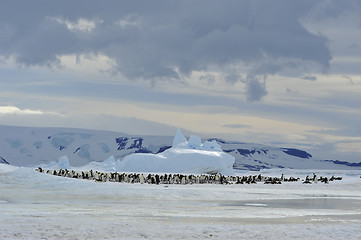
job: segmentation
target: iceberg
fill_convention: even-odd
[[[58,164],[60,168],[65,169],[69,169],[71,168],[68,157],[67,156],[63,156],[58,159]]]
[[[97,162],[93,161],[81,167],[78,167],[75,169],[80,170],[87,171],[90,169],[94,170],[95,171],[102,171],[111,172],[118,171],[117,166],[119,160],[115,160],[114,156],[110,156],[110,157],[106,159],[107,160],[101,162]]]
[[[59,158],[57,162],[53,161],[47,164],[41,164],[40,167],[48,169],[72,169],[72,167],[70,165],[68,157],[66,155],[59,157]]]
[[[178,127],[177,132],[174,138],[173,142],[172,147],[174,147],[187,144],[188,142],[184,136],[179,128]]]
[[[191,136],[188,141],[182,133],[180,129],[178,129],[174,139],[172,147],[161,153],[155,154],[141,153],[137,153],[126,156],[123,160],[117,163],[117,170],[128,172],[156,172],[179,173],[191,173],[200,174],[204,173],[211,174],[220,173],[224,175],[231,175],[233,172],[233,165],[235,161],[234,157],[222,151],[221,147],[214,141],[206,141],[202,143],[200,138],[196,136]]]

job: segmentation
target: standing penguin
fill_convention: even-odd
[[[186,176],[181,176],[181,184],[184,184],[182,185],[186,184],[185,177]]]
[[[160,178],[158,174],[156,174],[155,177],[155,181],[158,186],[160,183]]]
[[[144,184],[145,180],[144,175],[142,174],[140,174],[139,179],[141,184]]]
[[[316,184],[318,181],[318,179],[316,174],[314,172],[313,175],[313,180]]]

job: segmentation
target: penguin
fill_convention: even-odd
[[[142,184],[144,184],[145,180],[144,175],[142,174],[140,174],[139,178],[139,182]]]
[[[135,176],[133,174],[129,174],[129,183],[133,183],[132,184],[135,182]]]
[[[101,180],[100,172],[96,171],[94,177],[95,181],[100,182]]]
[[[151,174],[148,174],[146,178],[146,181],[149,185],[151,182]]]
[[[222,178],[217,174],[214,178],[214,183],[216,183],[216,184],[220,182],[220,178]]]
[[[102,182],[106,182],[108,179],[108,175],[109,174],[105,173],[100,174],[102,175]]]
[[[164,184],[168,184],[169,183],[168,180],[168,175],[166,174],[165,173],[162,177],[162,182],[160,183]]]
[[[310,179],[305,178],[307,179],[302,183],[305,184],[311,184],[311,183]]]
[[[155,182],[158,186],[160,183],[160,178],[158,174],[156,174],[155,177]]]
[[[120,174],[119,175],[119,182],[122,182],[120,183],[124,182],[124,173]]]
[[[115,175],[115,182],[120,182],[120,174],[116,172]]]
[[[324,179],[324,183],[327,184],[329,183],[328,178],[326,176]]]
[[[314,173],[313,180],[316,184],[318,181],[317,175]]]
[[[185,180],[185,176],[181,176],[181,183],[182,185],[186,184]]]
[[[173,183],[175,184],[179,184],[180,180],[179,178],[179,174],[174,174],[173,177]]]
[[[155,184],[156,182],[155,176],[152,174],[151,177],[151,184]]]
[[[169,174],[168,179],[169,184],[174,184],[174,179],[172,174]]]
[[[264,177],[260,174],[259,174],[257,178],[257,181],[262,181]]]

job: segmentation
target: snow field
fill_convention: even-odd
[[[291,238],[302,239],[311,237],[315,239],[357,239],[361,237],[359,229],[361,225],[361,188],[359,172],[341,171],[327,173],[344,176],[344,180],[327,184],[319,184],[305,185],[301,183],[284,183],[280,185],[267,185],[263,184],[249,185],[162,185],[115,183],[110,182],[100,183],[84,180],[59,177],[39,173],[31,168],[14,168],[5,170],[1,164],[0,171],[0,239],[142,239],[146,238],[153,239],[238,239],[242,238],[265,239],[287,239]],[[303,177],[315,171],[285,170],[289,174]],[[279,177],[279,170],[267,172]],[[327,172],[318,172],[324,176]],[[241,175],[254,174],[248,172]]]

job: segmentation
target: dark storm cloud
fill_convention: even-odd
[[[191,71],[198,70],[206,71],[212,65],[226,72],[228,67],[233,67],[241,64],[247,66],[246,72],[237,72],[230,75],[225,73],[227,82],[235,83],[237,74],[252,74],[246,81],[246,96],[249,101],[257,101],[267,94],[264,83],[258,79],[265,75],[279,73],[286,67],[293,67],[283,63],[289,59],[302,65],[304,61],[327,68],[331,57],[326,38],[311,33],[298,21],[317,7],[322,10],[317,1],[243,1],[234,0],[218,1],[203,0],[191,1],[165,1],[160,0],[150,1],[81,1],[57,1],[39,0],[29,1],[5,0],[0,2],[0,56],[14,56],[19,65],[47,65],[52,66],[58,64],[58,56],[70,54],[104,54],[115,60],[114,73],[120,73],[129,79],[144,79],[154,81],[161,79],[179,79],[180,75],[187,76]],[[79,27],[81,19],[92,23],[92,26]]]

